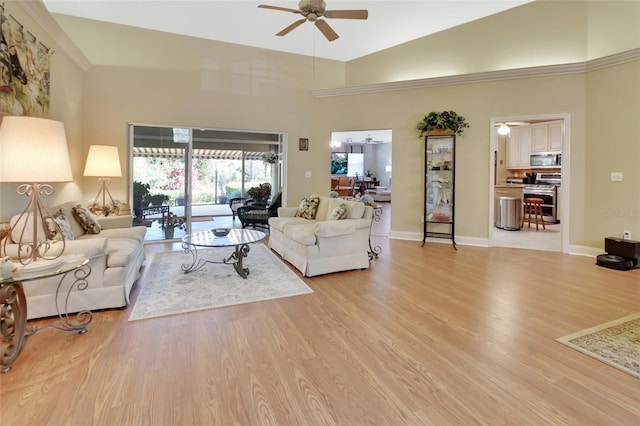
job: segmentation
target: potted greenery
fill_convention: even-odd
[[[272,188],[270,183],[265,182],[255,187],[250,188],[247,192],[247,195],[253,199],[254,203],[265,203],[271,193]]]
[[[133,203],[134,213],[137,219],[142,217],[142,208],[147,206],[149,204],[150,186],[149,184],[144,184],[138,181],[134,181],[133,188]]]
[[[417,123],[416,128],[419,134],[419,137],[423,137],[426,132],[427,136],[431,133],[442,134],[455,134],[461,136],[466,128],[470,127],[464,116],[459,115],[454,111],[443,111],[441,112],[431,112],[427,115],[421,121]]]
[[[186,222],[184,217],[179,217],[173,213],[169,212],[166,218],[164,218],[164,225],[165,239],[173,239],[175,230],[177,228],[182,230],[186,229]],[[162,224],[163,219],[157,219]]]

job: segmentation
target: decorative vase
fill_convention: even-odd
[[[174,234],[175,228],[173,227],[167,227],[164,229],[165,235],[165,239],[172,239],[174,238]]]
[[[426,132],[427,137],[428,136],[439,136],[452,135],[456,132],[450,129],[440,128],[432,128]]]

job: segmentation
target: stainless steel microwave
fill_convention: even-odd
[[[530,155],[530,168],[557,168],[561,167],[561,153],[555,152],[540,152],[538,153],[534,153]]]

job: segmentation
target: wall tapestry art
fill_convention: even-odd
[[[48,118],[50,101],[50,59],[53,51],[37,40],[35,36],[25,29],[23,25],[12,16],[5,14],[4,6],[0,4],[0,117],[7,115],[24,115]]]

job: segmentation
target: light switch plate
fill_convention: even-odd
[[[621,172],[611,172],[611,181],[623,181],[623,173]]]
[[[306,171],[305,174],[305,178],[311,178],[312,175],[310,171]]]

